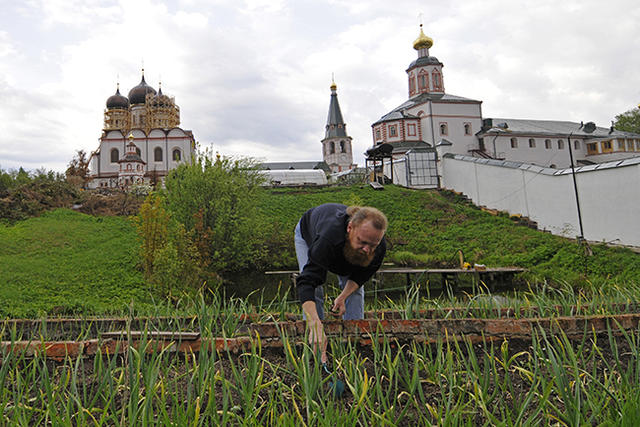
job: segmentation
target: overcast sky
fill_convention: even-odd
[[[163,92],[175,97],[181,111],[181,128],[192,130],[199,144],[225,155],[247,155],[269,161],[322,160],[321,145],[329,107],[331,76],[333,72],[348,133],[353,137],[354,161],[364,163],[363,152],[372,145],[371,124],[407,99],[406,67],[418,56],[411,46],[419,32],[420,13],[426,34],[435,40],[429,53],[442,61],[446,93],[481,100],[483,116],[588,121],[607,127],[615,115],[635,107],[640,101],[640,7],[637,0],[552,0],[440,0],[424,1],[396,0],[186,0],[164,1],[130,0],[0,0],[0,169],[43,168],[63,171],[77,149],[97,150],[106,99],[114,93],[119,80],[123,95],[140,82],[140,69],[144,63],[146,81],[156,89],[161,79]]]

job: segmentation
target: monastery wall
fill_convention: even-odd
[[[554,234],[572,238],[580,234],[571,169],[559,169],[542,168],[534,165],[514,162],[503,162],[457,155],[444,157],[441,161],[442,187],[466,194],[477,205],[523,215],[537,222],[540,230],[548,230]],[[640,228],[638,224],[640,216],[640,188],[636,183],[640,177],[640,157],[620,162],[612,162],[589,166],[577,169],[576,178],[585,238],[590,241],[610,242],[625,245],[640,246]]]

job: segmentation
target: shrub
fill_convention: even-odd
[[[190,164],[183,164],[169,173],[166,179],[164,192],[167,210],[176,221],[184,225],[187,232],[196,239],[201,255],[210,259],[209,270],[214,272],[237,271],[255,265],[261,254],[263,230],[258,218],[257,203],[257,196],[264,178],[258,173],[250,159],[234,159],[217,157],[214,161],[210,153],[203,153]]]

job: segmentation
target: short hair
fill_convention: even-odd
[[[346,211],[346,212],[349,217],[349,223],[354,226],[358,226],[366,220],[370,220],[375,229],[386,231],[388,225],[388,221],[385,215],[379,210],[373,207],[349,206]]]

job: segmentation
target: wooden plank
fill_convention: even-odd
[[[141,339],[145,336],[150,339],[158,339],[180,341],[194,341],[201,337],[199,332],[184,332],[162,331],[130,331],[131,338],[136,339]],[[126,331],[113,331],[111,332],[105,332],[100,335],[104,338],[126,338],[128,335]]]
[[[369,183],[372,188],[376,190],[383,190],[384,188],[384,186],[377,182],[373,181]]]
[[[410,274],[421,273],[444,274],[457,274],[480,273],[518,273],[527,271],[523,268],[513,267],[496,267],[498,268],[472,269],[427,269],[405,268],[381,269],[377,271],[377,273],[386,274]]]

